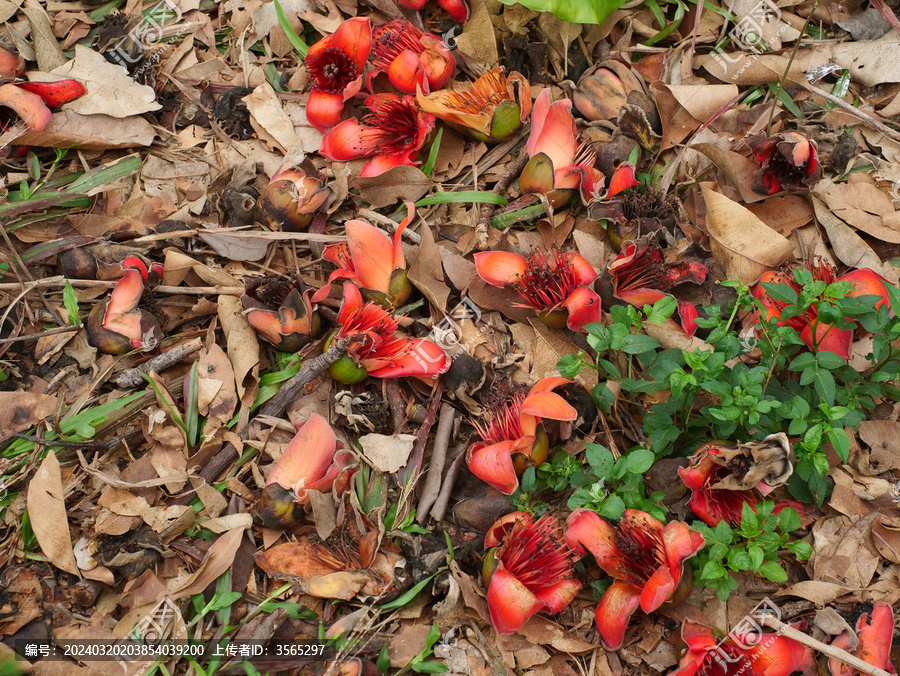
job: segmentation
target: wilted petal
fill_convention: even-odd
[[[890,657],[894,625],[894,618],[891,606],[883,602],[876,602],[870,616],[866,614],[861,615],[857,621],[856,630],[860,642],[856,652],[857,656],[872,665],[887,670],[891,673],[895,673],[890,662]]]
[[[336,438],[333,430],[323,417],[312,412],[307,422],[301,426],[279,459],[266,481],[266,485],[276,483],[287,489],[306,488],[323,477],[334,460],[336,445]]]
[[[671,521],[662,528],[661,536],[669,566],[676,586],[680,580],[680,572],[684,561],[693,556],[704,546],[705,540],[700,533],[689,528],[685,523],[678,521]],[[658,521],[647,515],[651,519],[658,525]]]
[[[476,269],[480,277],[491,285],[501,287],[515,283],[519,276],[523,274],[527,268],[527,259],[515,253],[496,251],[482,252],[474,254]]]
[[[392,378],[408,376],[431,377],[445,373],[451,365],[451,360],[440,346],[433,342],[422,339],[405,338],[403,347],[398,355],[390,359],[387,365],[367,370],[371,376],[382,378]]]
[[[60,106],[75,100],[86,93],[87,89],[76,79],[66,79],[53,82],[24,82],[16,84],[20,88],[38,95],[45,104],[51,108]]]
[[[484,548],[489,548],[499,546],[503,540],[505,536],[517,522],[523,521],[529,524],[533,523],[532,516],[525,512],[517,511],[500,517],[488,530],[484,539]]]
[[[415,166],[415,162],[409,160],[408,154],[389,155],[385,154],[381,155],[377,155],[363,165],[359,174],[362,177],[371,177],[378,176],[395,167],[400,166]]]
[[[642,288],[633,289],[617,290],[615,295],[622,300],[641,308],[645,305],[652,305],[669,295],[656,289]]]
[[[764,634],[751,637],[753,642],[758,642],[759,650],[752,650],[754,662],[762,668],[765,676],[789,676],[796,672],[801,672],[806,675],[813,676],[817,673],[815,659],[810,649],[791,639],[773,634]],[[838,672],[831,672],[836,676]]]
[[[545,119],[549,111],[551,105],[549,88],[544,88],[538,95],[533,105],[531,117],[531,130],[525,146],[525,150],[530,157],[536,154],[535,147],[543,129]]]
[[[29,92],[14,84],[5,84],[0,87],[0,107],[5,107],[11,109],[31,131],[39,131],[45,128],[51,117],[51,112],[38,94]]]
[[[821,322],[814,322],[803,327],[800,332],[800,337],[811,350],[833,352],[844,359],[848,359],[853,339],[853,329],[837,329],[834,325]],[[815,338],[813,331],[815,325]]]
[[[0,47],[0,78],[12,78],[18,75],[24,70],[25,62],[17,53],[14,53]]]
[[[389,289],[393,267],[394,253],[393,245],[388,236],[377,228],[363,221],[351,220],[346,223],[345,228],[347,236],[347,242],[355,270],[363,287],[387,293]]]
[[[345,282],[343,290],[343,301],[338,314],[338,324],[345,325],[349,317],[363,306],[362,296],[357,286],[349,282]]]
[[[634,588],[624,582],[615,581],[602,597],[596,609],[596,621],[601,640],[608,651],[616,650],[621,647],[631,617],[640,604],[641,596]]]
[[[626,189],[640,185],[635,176],[635,167],[628,163],[622,163],[615,171],[609,182],[609,187],[605,199],[609,199]]]
[[[653,612],[672,597],[675,591],[677,584],[666,567],[659,567],[646,582],[641,590],[640,597],[640,607],[647,613]]]
[[[678,311],[681,321],[681,325],[683,330],[688,337],[692,337],[696,332],[697,328],[696,319],[699,318],[699,313],[694,305],[686,301],[678,301]]]
[[[492,574],[487,596],[487,601],[493,626],[500,634],[512,634],[520,628],[537,612],[545,605],[543,601],[539,599],[513,575],[500,564]]]
[[[513,465],[511,456],[515,443],[511,441],[503,441],[495,444],[487,445],[476,444],[468,450],[467,463],[471,472],[480,479],[502,493],[509,495],[515,492],[518,487],[518,480]]]
[[[412,94],[416,92],[417,86],[421,86],[426,92],[430,89],[419,55],[407,49],[401,52],[391,63],[388,69],[388,76],[392,84],[405,93]]]
[[[575,420],[578,416],[577,411],[559,395],[553,392],[536,392],[532,391],[524,401],[521,408],[522,413],[542,418],[548,418],[554,420]]]
[[[275,312],[263,309],[255,309],[246,313],[245,316],[249,324],[271,344],[276,346],[280,345],[282,324],[281,320]]]

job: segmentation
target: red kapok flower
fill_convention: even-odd
[[[483,440],[468,447],[466,459],[470,471],[483,481],[506,495],[513,494],[519,485],[518,476],[525,470],[526,462],[538,467],[547,459],[549,440],[545,431],[537,426],[543,418],[569,421],[577,419],[577,411],[552,389],[573,381],[560,377],[550,377],[537,382],[526,395],[523,390],[501,398],[485,406],[480,420],[473,421],[474,427]]]
[[[891,674],[897,674],[890,658],[894,627],[894,618],[891,606],[883,602],[875,602],[870,616],[864,613],[858,618],[855,629],[859,642],[852,654],[866,662]],[[831,676],[852,676],[860,672],[833,658],[828,663]],[[846,630],[832,641],[832,645],[845,650],[849,650],[852,640],[850,633]]]
[[[614,295],[618,298],[638,307],[653,304],[668,295],[668,291],[676,285],[686,282],[703,283],[708,273],[706,266],[692,261],[668,264],[663,261],[661,249],[656,245],[652,245],[645,239],[623,241],[621,253],[610,263],[608,269],[613,281]],[[699,316],[694,306],[686,302],[679,302],[678,306],[683,330],[688,336],[692,336],[696,330],[695,319]]]
[[[771,195],[783,190],[792,191],[808,191],[821,177],[822,171],[818,161],[816,143],[798,132],[783,132],[769,138],[762,136],[753,136],[748,139],[748,143],[757,160],[762,165],[757,175],[759,183],[758,191]]]
[[[690,581],[691,577],[683,578],[685,560],[695,555],[704,546],[704,537],[681,522],[673,521],[665,525],[644,511],[628,509],[615,527],[593,511],[581,508],[574,511],[567,519],[566,541],[574,551],[582,554],[585,548],[593,554],[600,568],[616,580],[599,601],[596,613],[596,620],[602,642],[608,650],[616,650],[621,646],[631,616],[639,606],[646,614],[657,610],[661,605],[674,599],[683,579]]]
[[[339,123],[344,103],[360,91],[362,84],[362,72],[370,51],[371,43],[371,27],[369,18],[356,17],[344,21],[333,34],[322,39],[309,48],[305,61],[312,88],[306,108],[307,119],[313,127],[323,132]]]
[[[810,649],[791,639],[775,634],[745,633],[722,635],[701,624],[686,619],[682,628],[682,637],[686,647],[677,669],[668,676],[788,676],[796,671],[801,671],[808,676],[816,676],[815,661]]]
[[[454,89],[445,89],[426,95],[422,91],[417,91],[417,99],[422,109],[478,140],[486,142],[498,142],[508,139],[519,130],[531,110],[530,84],[525,77],[516,72],[505,75],[502,68],[495,68],[481,75],[474,83],[461,85]]]
[[[299,291],[302,287],[297,281],[293,283],[278,277],[248,279],[245,286],[245,292],[241,299],[245,316],[250,324],[264,340],[280,351],[295,353],[319,335],[320,321],[310,300],[311,290]]]
[[[426,94],[445,85],[455,70],[455,61],[449,49],[441,39],[430,33],[424,33],[403,18],[373,27],[372,63],[376,68],[366,77],[371,91],[372,80],[378,73],[385,72],[393,85],[406,94],[416,95],[417,85]]]
[[[798,294],[801,289],[790,272],[786,271],[767,271],[761,277],[750,293],[764,306],[765,314],[764,318],[757,312],[758,321],[767,322],[773,318],[778,320],[778,324],[791,326],[800,333],[800,337],[811,351],[830,351],[848,360],[854,333],[853,328],[840,329],[829,323],[818,321],[817,304],[811,305],[804,314],[781,319],[782,312],[788,304],[771,296],[764,285],[769,284],[785,285]],[[858,269],[838,277],[834,266],[817,256],[813,261],[808,261],[805,266],[812,274],[814,279],[829,284],[836,282],[847,282],[853,286],[847,297],[878,296],[875,307],[890,306],[890,300],[884,285],[887,281],[879,274],[867,268]],[[823,297],[821,302],[829,302]]]
[[[351,342],[346,354],[329,368],[329,372],[336,381],[348,384],[359,382],[368,375],[380,378],[394,378],[407,376],[432,377],[447,372],[452,362],[442,348],[435,343],[424,339],[413,339],[398,332],[398,321],[377,304],[370,302],[364,304],[360,291],[353,283],[344,282],[344,301],[338,315],[339,330],[332,336],[331,340],[350,336]]]
[[[571,603],[581,586],[574,578],[573,562],[576,558],[563,539],[560,527],[552,516],[545,515],[535,521],[531,516],[523,512],[516,512],[500,518],[488,531],[485,537],[485,547],[489,549],[484,559],[483,576],[487,590],[487,602],[493,626],[498,633],[511,634],[518,630],[537,612],[558,613]]]
[[[542,321],[550,327],[559,328],[566,326],[573,330],[583,330],[584,324],[599,321],[601,313],[601,299],[590,286],[598,276],[586,259],[574,252],[563,252],[556,248],[549,260],[546,251],[538,249],[528,258],[510,252],[481,252],[474,255],[477,271],[481,278],[490,284],[500,287],[511,286],[525,302],[519,307],[529,307],[535,310]]]
[[[301,424],[293,420],[297,433],[285,449],[266,481],[266,485],[276,484],[294,492],[297,504],[310,506],[310,500],[307,494],[308,490],[326,491],[331,489],[339,475],[345,470],[353,458],[352,452],[338,449],[335,433],[323,417],[315,413],[311,413],[308,420]]]
[[[85,94],[86,90],[81,83],[72,78],[55,82],[31,82],[9,83],[0,85],[0,133],[10,130],[17,122],[21,122],[29,131],[42,131],[50,121],[51,113],[50,108],[57,107],[74,100]]]
[[[302,232],[308,229],[317,212],[324,207],[332,192],[325,184],[324,180],[308,158],[304,156],[297,162],[288,157],[272,177],[259,199],[257,205],[258,218],[273,227],[291,232]]]
[[[462,23],[468,19],[469,13],[469,9],[465,0],[437,0],[440,7],[446,11],[455,21]],[[428,0],[398,0],[398,6],[413,9],[422,9]]]
[[[163,335],[157,320],[152,314],[139,307],[147,284],[157,285],[162,277],[162,265],[155,263],[151,265],[149,271],[145,263],[134,255],[123,259],[124,276],[117,282],[108,300],[96,304],[91,312],[86,325],[87,334],[90,344],[109,354],[122,354],[138,347],[143,351],[150,351],[156,348]]]
[[[397,307],[409,298],[412,288],[407,276],[406,264],[401,240],[402,232],[415,215],[415,205],[407,201],[407,216],[397,227],[392,241],[386,234],[364,221],[352,220],[345,224],[347,241],[326,247],[322,257],[339,267],[330,274],[328,281],[313,297],[314,302],[322,301],[328,294],[331,283],[339,279],[347,279],[358,285],[367,299],[385,307]]]
[[[421,110],[414,97],[408,96],[402,97],[389,93],[382,93],[366,97],[365,104],[370,111],[360,119],[348,119],[329,130],[322,139],[320,151],[324,156],[336,161],[347,161],[364,157],[373,157],[361,169],[360,176],[376,176],[396,166],[417,166],[416,157],[434,126],[436,117]]]
[[[739,526],[744,503],[754,511],[756,503],[790,478],[793,468],[790,459],[790,442],[783,432],[766,437],[762,442],[737,445],[733,445],[722,442],[710,442],[700,447],[689,459],[689,466],[678,470],[683,483],[693,492],[688,507],[710,527],[715,527],[720,521]],[[790,505],[786,503],[776,504],[775,513]]]

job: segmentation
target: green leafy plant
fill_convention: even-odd
[[[740,527],[733,528],[721,520],[714,529],[700,522],[692,526],[704,536],[706,545],[694,560],[697,573],[695,581],[714,590],[723,602],[738,585],[731,572],[750,571],[774,582],[785,582],[788,578],[787,572],[778,562],[778,553],[787,550],[803,562],[810,557],[813,548],[805,541],[790,541],[790,533],[801,526],[800,517],[794,508],[786,507],[777,514],[773,513],[775,505],[772,501],[756,503],[756,513],[745,503],[742,510]]]
[[[80,326],[82,322],[79,316],[79,301],[70,282],[66,280],[63,292],[63,298],[64,304],[68,317],[68,322],[73,326]]]
[[[529,9],[541,12],[549,12],[561,19],[573,23],[602,24],[607,17],[624,4],[624,0],[502,0],[506,5],[521,4]]]

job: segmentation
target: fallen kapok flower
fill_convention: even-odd
[[[324,207],[331,193],[320,173],[316,169],[308,157],[304,156],[295,161],[288,157],[273,176],[257,202],[257,214],[259,219],[274,228],[290,232],[302,232],[307,230],[317,212]]]
[[[413,97],[396,95],[391,93],[378,93],[366,98],[365,105],[370,111],[359,119],[354,118],[346,120],[329,130],[322,139],[320,152],[329,159],[342,162],[360,158],[373,158],[361,167],[359,175],[363,177],[377,176],[396,166],[419,166],[416,158],[434,126],[435,118],[432,114],[424,112]]]
[[[608,68],[599,68],[581,79],[572,94],[574,105],[583,116],[590,121],[603,120],[615,120],[621,106],[626,104],[628,92],[625,85],[616,73]]]
[[[808,192],[821,178],[822,170],[818,160],[816,142],[797,132],[784,132],[768,138],[761,135],[749,137],[748,143],[761,167],[757,173],[758,183],[756,191],[771,195],[783,190]]]
[[[506,140],[516,133],[527,118],[531,108],[530,84],[526,78],[517,72],[506,75],[500,67],[486,72],[473,83],[465,84],[453,89],[444,89],[426,95],[421,91],[417,91],[417,99],[422,109],[476,139],[485,142],[497,142]]]
[[[54,82],[30,82],[8,83],[0,85],[0,133],[5,132],[20,122],[30,131],[41,131],[46,127],[52,114],[50,108],[55,108],[78,98],[86,93],[84,86],[75,79],[66,79]]]
[[[511,286],[525,302],[517,306],[532,308],[544,324],[554,328],[567,327],[573,330],[583,330],[585,324],[601,320],[601,299],[591,286],[598,275],[587,261],[576,252],[563,252],[556,247],[549,258],[543,249],[536,249],[529,258],[508,252],[479,252],[474,255],[477,273],[485,282],[498,287]]]
[[[624,240],[636,240],[649,235],[655,235],[662,230],[671,233],[676,225],[676,200],[653,187],[640,185],[635,179],[632,186],[636,188],[609,200],[596,202],[589,207],[589,215],[591,219],[607,221],[607,233],[611,243],[617,252],[621,250]],[[622,164],[617,172],[627,165]],[[633,166],[630,171],[633,180]]]
[[[577,557],[564,541],[561,528],[555,518],[547,514],[535,520],[525,512],[515,512],[499,519],[487,532],[484,543],[487,550],[483,566],[483,577],[487,592],[487,603],[494,628],[499,634],[512,634],[524,625],[534,614],[545,610],[553,614],[558,613],[571,603],[582,585],[574,577],[573,564]]]
[[[581,554],[586,549],[591,552],[600,568],[616,580],[603,595],[596,609],[596,621],[602,642],[607,650],[617,650],[622,644],[631,616],[639,606],[646,613],[653,612],[665,603],[681,604],[693,587],[692,569],[684,563],[699,551],[705,544],[703,536],[682,522],[672,521],[665,525],[647,513],[639,510],[627,509],[615,527],[592,510],[578,508],[567,518],[566,541],[575,552]]]
[[[757,322],[767,323],[774,318],[780,326],[790,326],[799,332],[804,344],[813,352],[830,351],[848,360],[856,323],[851,322],[849,328],[840,329],[832,324],[817,320],[818,312],[817,303],[813,303],[804,313],[782,319],[782,312],[788,303],[772,296],[766,285],[782,285],[795,294],[799,294],[801,287],[796,281],[791,270],[768,271],[763,274],[750,292],[762,305],[766,314],[762,317],[757,310]],[[854,288],[846,295],[850,297],[873,296],[878,297],[874,307],[890,306],[890,300],[884,284],[888,282],[879,274],[867,268],[861,268],[837,277],[836,268],[821,257],[805,262],[805,267],[812,273],[813,279],[830,285],[836,282],[847,282]],[[823,294],[819,301],[828,302]]]
[[[312,289],[303,290],[302,282],[298,279],[292,282],[277,276],[248,278],[245,284],[245,292],[241,299],[244,314],[248,322],[264,340],[281,352],[297,352],[320,334],[320,320],[310,299]]]
[[[510,394],[502,395],[484,405],[481,419],[471,421],[483,441],[474,443],[467,449],[466,460],[471,472],[483,481],[503,493],[509,495],[515,492],[519,484],[519,478],[529,464],[537,467],[547,459],[549,448],[549,439],[546,432],[539,424],[543,418],[554,420],[571,421],[577,418],[578,412],[559,395],[553,392],[554,388],[573,381],[560,377],[548,377],[538,382],[527,393],[522,389]]]
[[[149,269],[141,259],[135,256],[129,256],[121,263],[125,273],[113,290],[108,300],[95,304],[86,323],[86,331],[89,343],[107,354],[122,354],[136,348],[146,351],[155,350],[164,334],[156,318],[149,312],[140,308],[142,298],[148,287],[158,285],[162,277],[163,266],[153,262]]]
[[[532,128],[525,149],[530,158],[520,174],[520,185],[524,194],[538,193],[545,194],[550,204],[555,208],[567,203],[577,191],[586,205],[603,189],[604,175],[593,167],[597,157],[591,146],[585,143],[579,145],[577,131],[571,110],[572,102],[568,99],[562,99],[550,104],[550,89],[545,87],[537,97],[532,112]]]
[[[814,657],[810,649],[793,640],[776,634],[744,633],[732,633],[727,635],[690,620],[685,620],[682,629],[682,637],[685,647],[678,668],[668,676],[728,676],[742,674],[749,676],[788,676],[796,671],[801,671],[806,676],[813,676],[817,674]]]
[[[0,46],[0,78],[6,79],[15,77],[24,72],[25,62],[18,54],[7,50]]]
[[[345,225],[347,241],[327,246],[323,254],[324,259],[335,264],[338,268],[329,275],[328,281],[312,298],[315,303],[323,300],[329,293],[331,283],[340,279],[346,279],[359,286],[365,298],[387,308],[400,306],[408,300],[413,288],[408,278],[401,238],[403,231],[416,215],[414,203],[406,202],[407,216],[397,227],[392,240],[383,232],[366,222],[357,220],[348,221]]]
[[[663,260],[661,248],[645,238],[636,241],[628,240],[623,242],[621,253],[609,264],[608,269],[612,279],[614,296],[641,309],[645,305],[651,305],[669,295],[669,291],[678,284],[689,282],[701,285],[705,280],[709,270],[703,265],[692,260],[666,264]],[[696,308],[688,302],[678,301],[678,309],[681,319],[681,325],[686,335],[692,336],[697,329],[695,321],[698,316]]]
[[[439,6],[443,9],[457,22],[463,23],[468,20],[469,13],[469,9],[465,0],[437,0]],[[413,9],[422,9],[425,5],[427,0],[398,0],[398,6]]]
[[[757,502],[778,487],[786,483],[793,471],[790,442],[784,432],[766,436],[763,441],[740,444],[731,444],[716,441],[703,444],[688,460],[689,466],[678,470],[680,476],[686,487],[692,491],[692,496],[687,504],[691,511],[712,528],[722,521],[735,526],[740,524],[743,505],[747,504],[754,512]],[[775,513],[790,505],[785,503],[775,505]]]
[[[874,602],[871,615],[864,613],[858,618],[855,629],[859,644],[851,651],[853,638],[847,629],[832,641],[832,645],[843,650],[847,650],[860,659],[891,674],[897,674],[890,658],[894,629],[894,615],[890,605],[883,602]],[[850,676],[861,673],[832,657],[827,663],[831,676]]]
[[[309,48],[305,61],[312,89],[307,103],[306,116],[311,125],[322,133],[340,122],[344,103],[356,95],[362,87],[363,70],[371,48],[372,35],[370,18],[354,17],[344,21],[333,34],[321,39]]]
[[[344,282],[344,300],[337,318],[340,327],[328,340],[325,349],[335,340],[346,336],[351,340],[347,353],[329,367],[329,372],[333,379],[344,384],[352,384],[360,382],[368,376],[380,378],[395,378],[408,376],[423,377],[433,377],[448,371],[452,361],[440,346],[433,342],[423,339],[414,339],[400,333],[398,320],[391,316],[380,306],[372,302],[364,303],[359,289],[352,283]]]
[[[435,35],[423,32],[405,19],[396,19],[372,28],[373,43],[370,62],[376,67],[367,75],[367,84],[372,92],[372,80],[381,72],[387,73],[390,82],[398,89],[407,94],[416,95],[417,85],[427,94],[444,86],[453,74],[456,64],[450,50],[444,42]]]

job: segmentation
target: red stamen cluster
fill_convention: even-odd
[[[527,261],[526,271],[519,276],[512,287],[526,303],[528,307],[539,310],[552,309],[567,299],[576,288],[582,285],[571,263],[558,247],[554,247],[552,262],[543,250],[537,249]]]
[[[333,47],[327,47],[306,60],[307,72],[313,84],[314,89],[333,94],[340,93],[359,76],[359,69],[351,57],[340,49]]]
[[[660,566],[668,565],[664,544],[660,536],[631,519],[626,519],[618,524],[615,534],[615,542],[618,550],[617,557],[623,575],[621,579],[636,588],[641,589]]]
[[[408,49],[417,55],[424,51],[424,47],[421,42],[424,33],[407,21],[393,20],[373,28],[373,51],[372,62],[375,67],[388,70],[395,58]]]
[[[670,290],[673,285],[662,257],[661,249],[655,246],[638,246],[633,259],[629,264],[616,268],[613,273],[617,280],[617,290],[622,291],[631,289],[648,288],[666,292]]]
[[[522,406],[526,398],[526,392],[523,390],[509,396],[495,401],[485,407],[484,423],[477,420],[472,421],[474,427],[485,443],[491,444],[503,441],[512,441],[520,439],[524,436],[521,427],[520,419]]]
[[[498,556],[504,567],[532,592],[537,591],[571,576],[576,555],[566,544],[562,532],[555,519],[549,515],[545,515],[532,523],[526,519],[521,519],[515,523],[505,536],[498,552]]]
[[[744,650],[738,647],[730,638],[726,638],[716,646],[716,650],[707,653],[707,657],[696,672],[697,676],[729,676],[733,674],[751,673],[753,661]]]
[[[369,128],[361,132],[360,146],[377,148],[381,154],[391,155],[407,152],[417,143],[420,129],[419,120],[420,112],[415,100],[410,97],[395,99],[372,97],[369,102],[370,112],[363,117],[361,122]]]

